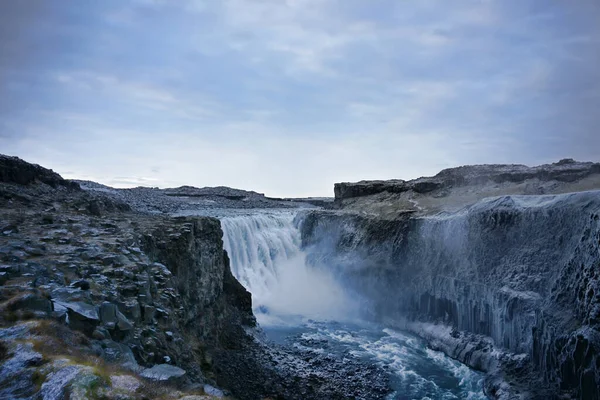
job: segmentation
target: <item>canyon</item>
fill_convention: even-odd
[[[0,398],[165,398],[194,400],[227,396],[243,399],[275,398],[290,399],[478,398],[511,399],[600,399],[600,164],[566,160],[533,168],[520,165],[487,165],[452,168],[430,178],[335,184],[335,199],[276,199],[254,192],[227,188],[115,189],[92,182],[64,180],[56,173],[14,157],[0,156],[0,310]],[[288,321],[302,316],[302,329]]]

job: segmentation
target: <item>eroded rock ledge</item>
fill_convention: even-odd
[[[435,213],[444,210],[456,210],[487,197],[503,195],[535,195],[565,193],[596,189],[600,187],[600,163],[580,162],[568,158],[555,163],[531,167],[523,165],[478,165],[457,167],[444,170],[432,177],[424,177],[408,181],[400,180],[347,182],[334,184],[335,206],[342,209],[371,213],[381,216],[395,217],[404,212],[415,212],[419,214]]]

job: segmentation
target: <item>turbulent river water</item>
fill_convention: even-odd
[[[269,338],[276,342],[321,354],[325,353],[342,359],[352,357],[367,363],[372,363],[387,371],[394,391],[389,399],[486,399],[482,389],[482,375],[436,351],[427,348],[424,342],[411,334],[391,329],[363,319],[359,311],[363,305],[349,293],[326,271],[316,269],[307,264],[305,255],[300,247],[300,233],[294,222],[295,212],[279,211],[266,211],[251,213],[233,213],[220,217],[224,233],[224,246],[230,256],[232,271],[239,281],[252,293],[254,310],[258,321]]]

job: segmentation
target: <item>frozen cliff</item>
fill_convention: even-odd
[[[402,212],[392,217],[371,212],[358,214],[352,205],[340,211],[315,211],[306,213],[297,221],[301,228],[303,246],[309,254],[309,260],[316,267],[332,269],[344,284],[362,298],[371,316],[412,330],[429,340],[431,345],[476,368],[489,372],[485,387],[489,396],[497,398],[570,398],[597,399],[600,395],[600,191],[589,191],[557,195],[503,196],[482,199],[457,211]],[[568,182],[573,186],[582,179],[597,179],[591,173]],[[446,189],[458,192],[456,185]]]

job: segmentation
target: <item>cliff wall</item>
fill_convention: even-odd
[[[482,200],[461,210],[433,214],[406,212],[392,218],[352,212],[347,209],[341,212],[314,211],[299,217],[303,243],[313,266],[333,269],[346,286],[362,297],[372,317],[410,329],[428,339],[433,346],[474,367],[490,372],[486,384],[487,394],[497,398],[558,398],[559,394],[573,398],[596,399],[600,397],[600,298],[599,294],[600,246],[600,191],[540,196],[504,196]]]

